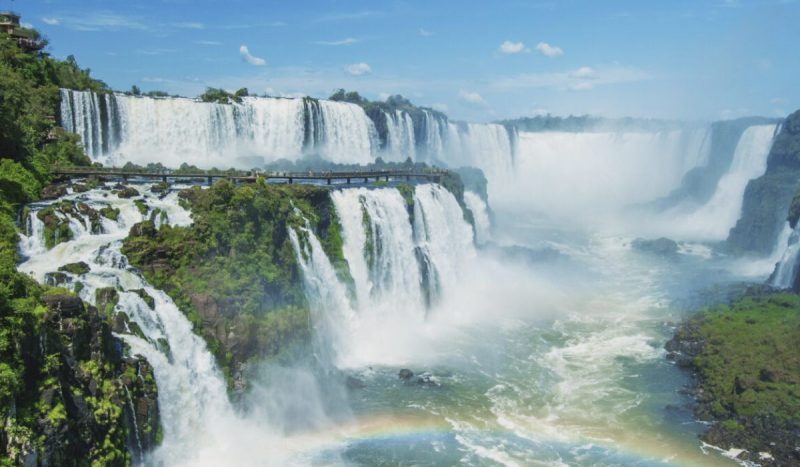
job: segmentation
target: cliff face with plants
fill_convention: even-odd
[[[795,447],[800,435],[800,360],[800,296],[789,294],[767,294],[752,292],[728,306],[719,306],[704,311],[680,326],[667,346],[669,357],[693,372],[698,380],[692,392],[698,403],[694,412],[698,418],[713,423],[701,437],[708,443],[726,449],[734,448],[745,449],[742,459],[765,465],[795,465],[800,462],[800,454]],[[769,458],[759,456],[761,452],[771,453]]]
[[[775,139],[768,158],[766,173],[761,177],[750,181],[746,188],[741,216],[728,237],[727,244],[730,251],[737,254],[750,254],[765,255],[771,252],[786,220],[786,213],[790,206],[792,198],[800,186],[800,110],[787,117]]]
[[[327,189],[304,185],[277,186],[260,183],[238,186],[221,180],[208,190],[194,188],[180,193],[181,199],[192,212],[193,224],[187,227],[163,226],[157,231],[149,221],[134,227],[123,249],[132,264],[140,269],[150,283],[168,293],[189,317],[198,332],[205,338],[231,383],[242,390],[247,364],[251,359],[287,357],[307,343],[310,334],[308,309],[294,253],[288,237],[288,228],[300,222],[297,210],[311,222],[328,255],[342,274],[346,274],[338,222]]]
[[[54,59],[43,53],[25,51],[4,34],[0,34],[0,465],[73,465],[80,462],[96,465],[126,465],[159,442],[157,393],[151,370],[144,360],[127,356],[123,344],[111,334],[110,317],[85,304],[69,291],[40,285],[17,270],[18,221],[23,217],[23,206],[44,196],[59,196],[42,188],[50,183],[50,167],[55,163],[82,165],[90,163],[74,136],[58,131],[54,117],[61,87],[104,92],[106,85],[89,77],[88,70],[81,70],[70,56],[65,62]]]

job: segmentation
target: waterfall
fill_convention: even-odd
[[[416,144],[414,132],[414,125],[412,117],[406,111],[396,110],[393,112],[384,112],[387,124],[387,153],[392,160],[401,161],[409,157],[414,161],[416,158]]]
[[[487,206],[483,199],[478,195],[470,191],[464,191],[464,201],[468,208],[472,212],[475,228],[475,235],[476,243],[480,244],[484,244],[491,239],[491,225]]]
[[[800,257],[800,222],[792,232],[788,240],[788,243],[769,281],[770,285],[780,289],[789,289],[793,288],[798,272],[798,257]]]
[[[304,218],[305,226],[295,230],[290,227],[288,233],[303,275],[306,295],[312,308],[314,329],[315,349],[319,362],[325,365],[335,362],[341,353],[345,352],[348,346],[348,329],[355,319],[347,294],[347,290],[337,276],[334,268],[324,251],[318,239],[308,224],[308,220]]]
[[[472,228],[464,220],[461,208],[453,195],[439,185],[428,184],[417,186],[413,197],[413,221],[406,200],[396,188],[353,188],[334,191],[331,196],[342,227],[343,255],[348,264],[354,287],[353,300],[349,298],[346,286],[339,280],[312,229],[308,226],[288,232],[304,277],[306,295],[312,307],[317,342],[322,348],[320,355],[327,356],[339,367],[357,366],[365,361],[403,358],[392,354],[393,348],[385,342],[389,335],[393,339],[413,338],[413,332],[401,337],[395,330],[421,329],[440,299],[445,299],[459,279],[467,261],[475,256]]]
[[[152,287],[135,269],[128,267],[127,261],[120,251],[122,243],[132,225],[144,218],[131,199],[121,199],[101,189],[81,194],[69,195],[59,200],[82,201],[95,210],[107,205],[121,210],[118,221],[104,221],[103,232],[94,233],[84,225],[90,220],[77,212],[70,226],[74,238],[47,251],[44,245],[40,223],[35,214],[47,205],[31,205],[31,235],[20,242],[21,253],[25,260],[18,268],[44,283],[47,274],[66,264],[83,261],[90,265],[90,272],[79,276],[67,273],[69,284],[80,281],[83,285],[80,295],[85,302],[95,303],[95,291],[104,287],[113,287],[118,291],[119,300],[114,313],[124,313],[141,329],[142,335],[124,334],[119,335],[129,346],[132,353],[145,357],[154,370],[159,392],[158,396],[164,435],[162,445],[144,462],[159,465],[195,465],[199,462],[219,462],[238,452],[237,440],[247,445],[265,439],[265,434],[238,417],[228,400],[225,381],[204,341],[194,333],[192,325],[166,293]],[[149,203],[166,205],[167,218],[174,225],[185,225],[191,221],[188,213],[179,206],[176,192],[161,200],[147,191],[142,197]],[[143,290],[154,299],[155,306],[151,308],[134,290]]]
[[[726,173],[719,179],[712,197],[703,205],[687,212],[687,207],[679,206],[666,212],[664,217],[673,218],[670,229],[679,237],[697,240],[724,240],[740,216],[746,187],[749,181],[764,174],[767,167],[767,158],[771,148],[776,125],[756,125],[748,128],[743,132],[736,146],[732,162]]]
[[[419,313],[422,307],[421,276],[414,252],[416,247],[405,201],[400,192],[393,188],[375,189],[358,188],[333,192],[332,197],[337,211],[342,219],[343,252],[352,272],[360,311],[373,313],[390,312]]]
[[[206,103],[186,98],[157,98],[95,93],[61,89],[60,111],[61,123],[67,131],[78,134],[92,160],[106,164],[120,165],[129,162],[145,165],[156,161],[170,167],[177,167],[184,163],[205,167],[227,168],[233,165],[246,168],[283,158],[295,161],[310,151],[330,161],[341,163],[369,163],[379,147],[377,133],[372,122],[360,106],[348,103],[302,99],[244,97],[241,104]]]

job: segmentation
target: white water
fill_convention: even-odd
[[[385,113],[385,117],[387,122],[387,150],[390,160],[401,161],[408,157],[415,161],[416,157],[416,144],[413,121],[410,115],[404,111],[396,110],[392,113]]]
[[[80,195],[68,195],[66,199],[82,201],[95,209],[108,205],[121,209],[118,222],[103,220],[103,233],[93,234],[86,228],[87,218],[73,219],[70,225],[74,238],[49,250],[44,247],[41,221],[34,215],[43,205],[32,206],[31,237],[23,237],[19,247],[25,260],[18,268],[43,283],[46,274],[66,264],[83,261],[90,265],[90,272],[80,276],[69,275],[68,287],[78,281],[85,285],[79,296],[88,303],[95,303],[95,290],[104,287],[115,287],[119,293],[119,300],[114,312],[124,312],[144,333],[144,339],[131,334],[118,335],[129,345],[131,353],[143,356],[153,367],[158,387],[159,406],[164,438],[162,444],[144,462],[149,465],[284,465],[298,448],[303,448],[304,441],[295,442],[279,436],[269,418],[281,410],[277,403],[261,410],[260,415],[268,418],[248,418],[236,413],[228,399],[225,382],[213,356],[202,339],[194,334],[192,324],[165,293],[152,287],[128,264],[120,249],[130,227],[143,219],[132,199],[121,199],[103,190],[94,190]],[[176,192],[161,199],[145,191],[143,197],[151,208],[158,207],[166,212],[167,221],[174,225],[186,225],[191,222],[190,214],[178,205]],[[155,300],[155,306],[152,310],[133,290],[142,289]]]
[[[484,244],[491,239],[491,225],[487,205],[480,196],[470,191],[464,191],[464,200],[467,207],[472,212],[475,226],[475,235],[476,243],[480,244]]]
[[[92,160],[109,165],[120,165],[131,162],[141,165],[157,162],[174,169],[185,163],[204,168],[252,168],[280,159],[296,161],[310,153],[330,162],[367,164],[380,156],[395,162],[407,159],[439,162],[455,167],[470,165],[482,168],[493,182],[499,182],[511,173],[514,157],[512,139],[505,127],[494,124],[455,124],[429,110],[423,110],[416,125],[410,114],[400,110],[385,114],[387,130],[384,153],[379,150],[381,144],[374,124],[361,107],[350,103],[298,98],[270,98],[244,97],[241,104],[204,103],[193,99],[136,97],[119,94],[99,94],[61,89],[61,121],[66,130],[78,134]]]
[[[775,132],[775,125],[756,125],[748,128],[743,132],[736,147],[731,165],[728,170],[719,180],[713,195],[703,206],[693,207],[679,206],[663,213],[664,232],[669,236],[682,239],[707,241],[724,240],[741,215],[745,189],[749,181],[764,174],[767,167],[767,160]]]
[[[681,178],[688,170],[705,162],[708,156],[708,126],[693,129],[652,132],[552,132],[520,133],[514,176],[490,185],[490,195],[494,205],[540,212],[553,219],[566,220],[595,224],[599,221],[605,221],[628,205],[646,202],[665,195],[677,186]]]
[[[318,316],[315,325],[319,340],[330,349],[323,354],[332,355],[334,364],[342,368],[357,367],[366,362],[385,362],[408,357],[397,351],[413,344],[414,333],[423,329],[430,313],[436,314],[435,301],[428,310],[426,295],[430,289],[437,300],[445,298],[462,275],[462,269],[475,255],[472,230],[464,220],[461,209],[453,195],[438,185],[419,185],[414,196],[414,221],[413,226],[405,202],[399,191],[393,188],[367,189],[363,187],[332,192],[332,198],[342,225],[343,253],[348,264],[355,290],[353,303],[347,299],[346,289],[338,278],[311,229],[302,229],[302,237],[296,232],[290,232],[297,257],[303,271],[308,299]],[[385,345],[388,338],[397,343],[397,347]],[[430,283],[426,284],[423,277],[429,277]]]
[[[304,99],[265,98],[245,97],[241,104],[226,105],[200,102],[192,99],[135,97],[116,94],[101,96],[88,92],[61,90],[61,119],[66,130],[79,134],[93,161],[120,165],[129,162],[145,165],[152,162],[160,162],[166,166],[175,168],[185,163],[205,168],[213,167],[226,168],[233,166],[248,168],[282,158],[296,161],[308,151],[314,152],[331,161],[343,163],[365,163],[370,161],[377,145],[377,138],[374,126],[359,105],[319,100],[320,113],[309,116],[309,135],[306,134]],[[106,101],[104,107],[99,104],[100,100]]]
[[[779,262],[777,264],[770,282],[772,286],[782,289],[789,289],[793,287],[798,271],[798,258],[800,258],[800,223],[792,232],[788,240],[782,244],[786,245]]]

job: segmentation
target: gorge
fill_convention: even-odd
[[[799,461],[800,407],[800,299],[800,110],[784,118],[751,117],[709,122],[625,118],[539,116],[486,123],[462,122],[396,95],[374,102],[340,89],[329,98],[256,96],[211,89],[197,98],[115,92],[72,63],[26,54],[0,36],[6,71],[40,77],[23,93],[32,128],[12,133],[16,157],[0,159],[0,465],[736,465],[791,465]],[[266,172],[337,172],[381,172],[380,179],[285,182],[263,177]],[[165,178],[56,176],[55,167],[91,167],[154,173]],[[253,171],[250,180],[181,178],[181,170],[220,174],[231,168]],[[395,177],[396,170],[442,170],[436,182]]]

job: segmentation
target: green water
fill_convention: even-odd
[[[506,314],[501,307],[482,310],[494,319],[466,324],[442,343],[446,356],[411,358],[406,365],[368,365],[347,371],[365,385],[349,393],[353,417],[336,445],[318,454],[315,463],[341,462],[359,465],[729,465],[733,462],[712,449],[704,449],[697,437],[704,426],[693,419],[689,399],[679,391],[689,383],[689,376],[666,360],[663,347],[677,321],[702,304],[719,299],[739,278],[730,275],[725,260],[684,253],[669,259],[632,251],[626,238],[574,234],[522,228],[502,240],[520,243],[518,235],[539,240],[562,251],[561,260],[519,266],[536,270],[536,275],[562,287],[563,302],[538,303],[535,297],[520,305],[530,312]],[[401,382],[397,371],[405,366],[418,373],[430,373],[437,385]]]

